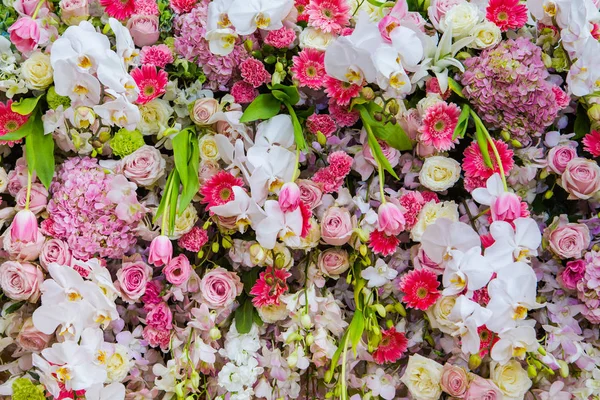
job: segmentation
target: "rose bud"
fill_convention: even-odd
[[[150,247],[148,261],[151,264],[158,267],[158,266],[167,265],[171,261],[173,252],[173,248],[172,244],[170,240],[166,235],[160,235],[152,240]]]

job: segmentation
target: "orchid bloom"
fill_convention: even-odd
[[[228,55],[233,51],[235,46],[236,40],[238,36],[236,32],[229,28],[225,28],[221,29],[217,29],[206,32],[205,38],[209,41],[209,48],[212,53],[219,56],[224,56]]]
[[[442,294],[446,296],[460,294],[467,288],[467,294],[471,294],[474,291],[482,288],[488,283],[492,276],[493,270],[491,266],[485,257],[481,255],[481,247],[473,247],[465,253],[455,250],[451,252],[452,258],[446,265],[443,276],[443,284],[445,288]]]
[[[498,334],[500,339],[497,343],[495,343],[491,351],[491,356],[493,360],[498,362],[501,364],[505,364],[513,357],[520,359],[524,359],[526,353],[537,350],[539,346],[534,328],[530,326],[520,326],[515,328],[511,328]]]
[[[266,217],[256,225],[256,237],[260,245],[266,249],[273,249],[278,238],[283,239],[287,237],[300,236],[302,231],[303,219],[301,210],[299,208],[293,211],[284,213],[281,209],[277,200],[266,200],[264,207]]]
[[[139,108],[131,103],[123,96],[113,92],[114,100],[98,105],[93,108],[96,113],[104,122],[110,126],[118,126],[130,130],[134,130],[141,119]]]
[[[254,33],[257,29],[268,30],[275,30],[279,29],[283,26],[282,22],[292,8],[294,4],[293,0],[234,0],[230,6],[228,15],[229,19],[239,35],[248,35]]]
[[[457,222],[444,218],[439,218],[425,229],[421,242],[421,246],[426,255],[434,262],[439,264],[449,261],[452,257],[452,250],[458,250],[462,252],[466,252],[472,248],[481,246],[481,240],[478,234],[468,225],[462,222]]]
[[[487,179],[485,188],[475,188],[472,193],[473,199],[480,204],[489,206],[493,204],[496,199],[502,195],[505,191],[503,183],[501,177],[498,173],[494,173],[491,177]]]
[[[537,223],[532,218],[518,218],[513,221],[514,228],[508,223],[504,221],[496,221],[491,224],[490,228],[490,232],[495,241],[492,245],[485,250],[485,255],[490,261],[496,270],[503,268],[510,265],[514,262],[529,261],[529,258],[537,256],[537,250],[541,243],[542,237]]]
[[[210,31],[218,29],[232,28],[232,24],[229,18],[228,14],[234,0],[215,0],[210,2],[208,6],[207,21],[207,31]]]
[[[125,387],[122,383],[118,382],[114,382],[105,386],[101,384],[97,384],[92,386],[86,390],[85,396],[86,400],[123,400],[125,397]]]
[[[234,194],[234,199],[223,205],[210,207],[210,211],[219,216],[228,218],[235,217],[236,219],[236,225],[240,233],[245,233],[247,226],[255,226],[265,218],[265,215],[263,211],[242,187],[234,186],[232,190]]]
[[[109,24],[115,36],[116,42],[116,54],[122,59],[125,66],[131,65],[135,58],[139,56],[139,52],[136,48],[129,30],[120,22],[114,18],[109,18]]]
[[[463,295],[457,298],[455,304],[450,313],[448,319],[456,324],[457,329],[453,336],[460,335],[462,343],[462,351],[467,354],[478,354],[480,346],[480,338],[478,332],[478,328],[486,323],[492,316],[492,312],[482,307],[478,304]]]
[[[537,284],[537,279],[535,273],[529,265],[521,262],[517,262],[502,269],[497,272],[497,277],[490,282],[488,286],[488,292],[491,299],[486,308],[493,313],[493,318],[485,325],[491,330],[498,333],[508,328],[513,328],[519,325],[527,316],[528,310],[539,308],[543,305],[536,302]]]
[[[367,281],[367,285],[369,288],[380,287],[384,285],[394,279],[399,273],[394,269],[389,267],[383,260],[379,258],[376,262],[375,266],[371,266],[365,269],[361,273],[361,277]]]
[[[63,59],[59,59],[53,64],[54,72],[54,80],[56,93],[62,96],[69,97],[74,105],[95,106],[100,100],[100,96],[101,90],[100,83],[97,78],[85,72],[81,72],[68,61]]]

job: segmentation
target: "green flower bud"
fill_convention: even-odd
[[[472,354],[469,358],[468,365],[470,370],[474,370],[478,368],[481,364],[482,360],[480,356],[477,354]]]
[[[115,135],[110,141],[110,146],[116,156],[121,157],[121,158],[131,154],[144,145],[145,143],[143,136],[140,131],[136,130],[132,131],[122,128]]]
[[[533,379],[534,378],[537,376],[537,372],[536,368],[532,365],[529,365],[527,369],[527,371],[529,378]]]

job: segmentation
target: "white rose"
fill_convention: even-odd
[[[435,93],[429,93],[422,99],[417,103],[417,110],[419,113],[419,115],[423,116],[428,108],[436,104],[444,101],[439,94]]]
[[[447,29],[452,28],[452,36],[455,38],[463,38],[469,35],[471,31],[478,23],[482,21],[483,16],[478,6],[472,3],[464,2],[450,9],[445,15],[440,22],[440,29],[445,32]]]
[[[136,127],[145,135],[155,135],[160,133],[167,129],[169,119],[174,111],[167,101],[160,99],[155,99],[143,105],[138,105],[141,117]]]
[[[289,315],[287,308],[285,303],[281,302],[279,305],[275,304],[256,308],[257,311],[262,320],[267,323],[272,324],[286,319]]]
[[[2,193],[6,191],[8,185],[8,181],[9,181],[8,175],[4,169],[5,168],[0,167],[0,193]]]
[[[28,88],[35,90],[44,90],[52,84],[53,80],[53,71],[50,60],[50,56],[38,51],[31,55],[28,59],[24,61],[21,67],[21,72]]]
[[[411,231],[411,238],[415,241],[419,243],[426,228],[440,218],[446,218],[452,221],[458,221],[459,218],[458,207],[453,201],[436,203],[433,200],[423,206],[418,216],[417,222]]]
[[[455,160],[451,158],[440,156],[434,156],[426,159],[419,174],[420,183],[427,188],[433,191],[438,192],[446,190],[452,187],[457,182],[460,177],[461,168],[459,163]]]
[[[490,367],[490,378],[498,387],[504,395],[504,400],[521,400],[532,385],[532,382],[528,375],[519,362],[515,360],[512,360],[503,365],[495,362],[491,362]]]
[[[204,135],[199,139],[199,143],[200,157],[202,160],[217,161],[220,159],[218,148],[216,141],[213,135]]]
[[[168,237],[172,240],[176,240],[192,229],[198,219],[197,211],[196,210],[191,202],[181,214],[177,214],[175,220],[175,225],[173,231]],[[162,218],[159,218],[159,223],[162,224]]]
[[[426,310],[426,313],[429,318],[430,324],[432,328],[438,329],[442,332],[448,334],[454,334],[458,329],[455,322],[449,320],[448,318],[456,302],[456,296],[441,296],[432,307]]]
[[[318,50],[325,51],[329,44],[334,40],[335,36],[330,33],[326,33],[315,28],[307,28],[300,33],[299,40],[299,44],[300,48],[313,48]]]
[[[470,34],[475,40],[468,46],[475,49],[483,49],[488,48],[494,46],[500,42],[502,38],[501,31],[499,27],[493,23],[487,20],[477,25],[471,30]]]
[[[417,354],[410,356],[404,375],[400,379],[406,385],[412,396],[416,400],[437,400],[441,397],[442,389],[440,384],[442,375],[442,365],[432,360]]]

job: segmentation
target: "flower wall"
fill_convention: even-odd
[[[0,5],[0,397],[18,400],[266,399],[421,400],[587,400],[600,398],[600,123],[600,1],[594,0],[153,0],[8,0]]]

